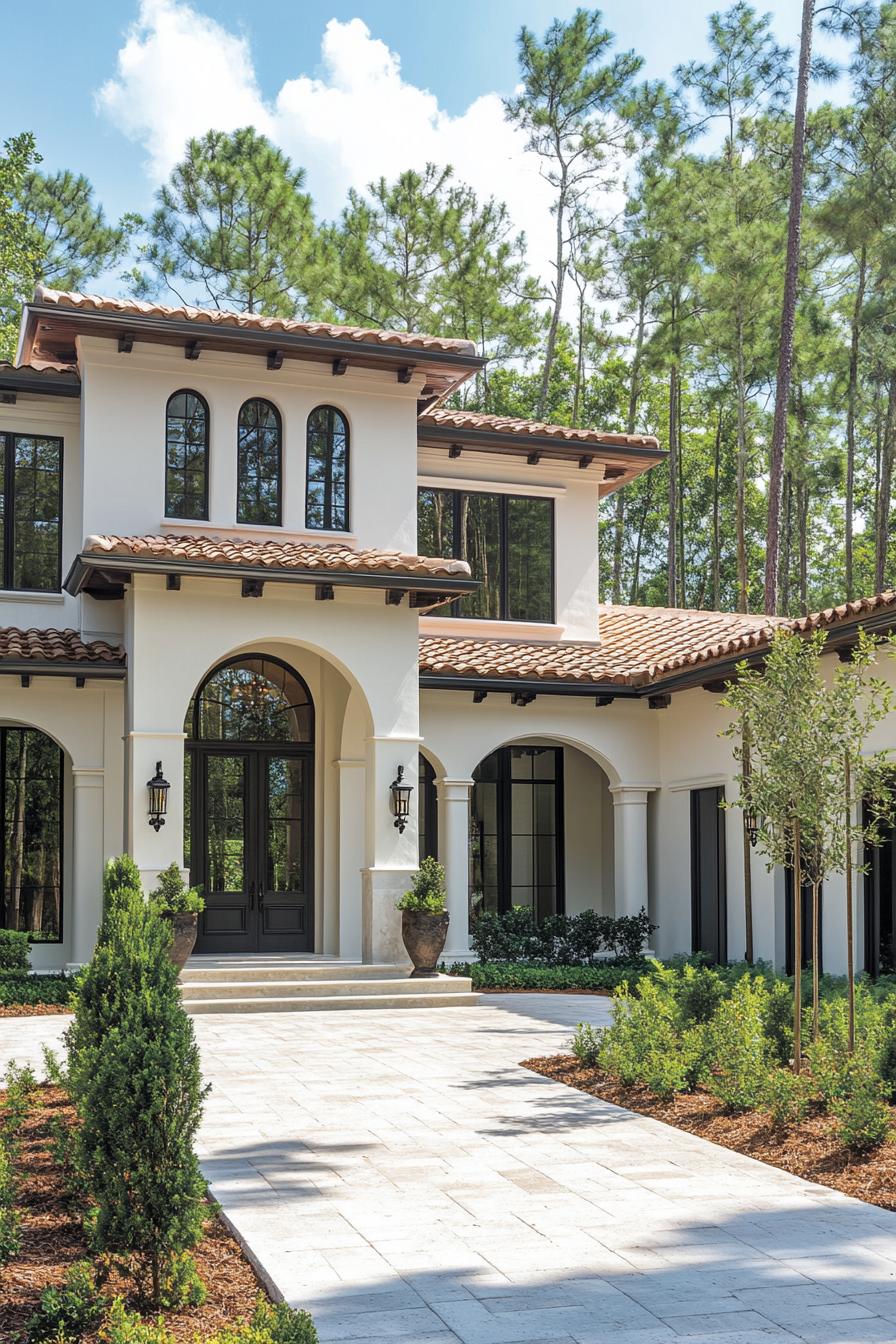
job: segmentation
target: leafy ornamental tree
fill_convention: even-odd
[[[251,127],[228,133],[213,131],[189,141],[185,157],[158,192],[158,207],[144,225],[149,237],[140,250],[142,265],[130,277],[140,292],[151,293],[163,287],[171,289],[180,300],[276,316],[295,316],[315,286],[311,268],[315,230],[310,197],[303,191],[304,170],[294,168],[287,157]]]
[[[39,269],[41,278],[55,288],[77,290],[121,260],[127,248],[129,231],[133,224],[133,216],[115,227],[107,223],[102,208],[94,200],[92,187],[86,176],[65,170],[52,174],[31,171],[25,176],[19,198],[19,207],[31,225],[41,256]]]
[[[818,1039],[820,895],[821,886],[831,874],[846,871],[850,1038],[854,1043],[854,1017],[852,873],[856,866],[856,850],[880,841],[879,824],[892,808],[892,788],[887,753],[867,753],[866,746],[870,732],[891,710],[894,696],[884,680],[871,675],[878,647],[873,639],[862,634],[849,662],[838,664],[829,683],[821,670],[826,636],[819,631],[807,638],[781,631],[775,636],[762,672],[742,663],[721,704],[734,714],[723,734],[734,739],[734,757],[741,765],[738,796],[731,804],[755,819],[757,843],[769,867],[781,866],[793,872],[794,1020],[794,1070],[801,1071],[802,883],[811,887],[813,915],[812,985],[812,1038]]]
[[[544,354],[542,378],[534,413],[539,420],[545,416],[562,309],[574,225],[586,219],[585,199],[596,187],[609,188],[618,154],[633,151],[634,79],[644,61],[631,51],[606,59],[614,36],[603,27],[600,12],[578,9],[568,24],[556,19],[549,27],[542,43],[525,26],[519,34],[518,49],[523,91],[505,102],[506,116],[528,134],[528,147],[544,161],[543,173],[554,190],[555,248],[550,298],[551,314]]]
[[[22,303],[30,292],[39,271],[40,251],[28,218],[19,204],[24,183],[31,168],[38,160],[33,133],[25,132],[5,140],[0,158],[0,359],[14,359],[19,315]]]
[[[176,969],[169,957],[170,932],[147,903],[128,860],[119,860],[106,871],[103,923],[94,956],[80,980],[75,1000],[75,1019],[67,1035],[70,1091],[81,1121],[77,1135],[77,1161],[95,1205],[94,1234],[97,1249],[123,1261],[136,1280],[139,1292],[154,1306],[200,1300],[205,1293],[188,1253],[201,1236],[206,1189],[193,1148],[205,1095],[192,1023],[181,1006]]]

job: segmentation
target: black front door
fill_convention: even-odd
[[[312,775],[313,757],[309,751],[267,746],[202,747],[191,749],[193,882],[201,887],[206,907],[200,921],[197,949],[198,953],[313,952]]]
[[[706,953],[715,964],[727,962],[727,905],[725,836],[724,789],[718,786],[691,790],[691,877],[692,899],[692,951]]]

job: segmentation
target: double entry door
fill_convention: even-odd
[[[191,823],[192,880],[201,887],[206,907],[201,919],[196,951],[206,953],[313,952],[313,868],[312,847],[313,753],[309,750],[263,747],[200,747],[191,748]]]

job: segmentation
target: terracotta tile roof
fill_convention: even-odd
[[[470,567],[465,561],[418,556],[391,550],[369,549],[354,550],[346,545],[337,543],[319,544],[291,541],[252,540],[206,536],[92,536],[87,539],[82,554],[85,558],[112,555],[172,563],[187,562],[277,570],[318,571],[323,575],[331,573],[417,578],[470,579]]]
[[[896,607],[896,590],[890,589],[866,598],[857,599],[792,621],[793,630],[804,632],[833,627],[846,621],[853,621],[865,616],[871,616]]]
[[[606,432],[591,428],[571,428],[534,420],[436,408],[423,412],[418,418],[418,426],[460,430],[477,430],[505,434],[511,437],[546,437],[573,444],[587,444],[654,449],[660,451],[657,438],[649,435],[630,435],[614,432]]]
[[[67,376],[77,380],[79,376],[77,369],[69,364],[37,359],[36,358],[27,363],[17,364],[6,361],[0,361],[0,374],[16,374],[26,376],[32,376],[38,379],[44,375]]]
[[[100,640],[85,643],[74,629],[22,629],[11,627],[0,627],[0,662],[23,662],[92,663],[124,665],[125,654],[123,649]]]
[[[113,316],[173,319],[206,324],[218,328],[231,328],[262,331],[274,334],[314,336],[346,341],[350,343],[400,347],[412,350],[433,351],[476,357],[475,345],[468,340],[443,338],[417,333],[364,328],[321,322],[306,322],[293,319],[182,305],[167,305],[130,299],[121,299],[59,291],[38,285],[34,294],[34,303],[85,312],[106,313]]]
[[[420,671],[430,674],[639,686],[648,684],[663,675],[721,658],[739,655],[765,644],[775,627],[794,625],[786,618],[699,611],[603,605],[600,609],[600,645],[561,641],[531,643],[425,635],[420,642]]]

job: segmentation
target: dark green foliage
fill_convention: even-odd
[[[584,1065],[593,1067],[599,1064],[602,1033],[601,1029],[589,1023],[582,1022],[578,1024],[570,1043],[570,1048],[574,1056]]]
[[[885,1141],[891,1130],[892,1118],[884,1099],[887,1089],[866,1057],[856,1056],[845,1065],[837,1094],[831,1100],[831,1110],[840,1122],[840,1135],[846,1147],[858,1153],[871,1151]]]
[[[450,974],[470,976],[474,990],[561,990],[610,991],[622,984],[635,985],[644,972],[645,963],[641,961],[634,964],[604,962],[589,966],[545,966],[514,962],[486,963],[454,963],[447,969]]]
[[[129,1263],[140,1292],[158,1306],[177,1257],[199,1240],[205,1211],[205,1187],[193,1149],[204,1093],[192,1025],[181,1006],[176,970],[168,956],[169,932],[133,886],[121,886],[107,904],[102,937],[77,989],[74,1021],[67,1035],[70,1090],[81,1121],[77,1142],[77,1169],[83,1172],[96,1210],[93,1232],[96,1249]]]
[[[396,902],[398,910],[422,913],[439,914],[445,912],[447,896],[445,885],[445,869],[434,857],[427,856],[422,859],[418,870],[413,877],[411,888]]]
[[[169,867],[160,873],[157,886],[149,897],[157,912],[182,913],[201,913],[205,907],[205,903],[197,888],[188,887],[183,878],[181,869],[175,861]]]
[[[590,965],[597,961],[601,953],[613,955],[621,961],[633,962],[641,957],[644,945],[655,928],[644,909],[637,915],[616,918],[589,910],[574,916],[554,915],[537,924],[531,906],[516,906],[503,913],[482,912],[471,928],[471,946],[482,962],[526,962],[548,966]]]
[[[91,1265],[85,1260],[70,1266],[62,1286],[46,1288],[41,1295],[39,1308],[28,1324],[28,1344],[68,1344],[95,1330],[102,1319],[105,1307],[105,1300],[98,1290]]]
[[[9,929],[0,929],[0,973],[17,972],[27,972],[29,968],[29,939],[27,933]]]
[[[318,1333],[309,1313],[289,1307],[284,1303],[270,1303],[259,1294],[251,1322],[253,1329],[264,1332],[273,1344],[318,1344]]]
[[[15,1204],[18,1184],[8,1143],[4,1138],[0,1138],[0,1266],[6,1263],[19,1252],[21,1244],[21,1219]]]
[[[99,1333],[100,1344],[174,1344],[174,1336],[166,1327],[161,1317],[154,1321],[144,1321],[140,1315],[128,1311],[121,1297],[113,1299]]]
[[[100,942],[104,937],[107,916],[120,904],[128,904],[131,898],[136,895],[143,899],[143,891],[139,871],[130,855],[123,855],[108,862],[104,871],[103,886],[103,922],[99,934]]]
[[[0,976],[0,1005],[6,1006],[42,1004],[68,1004],[74,987],[75,978],[64,974],[34,975],[9,973]]]

